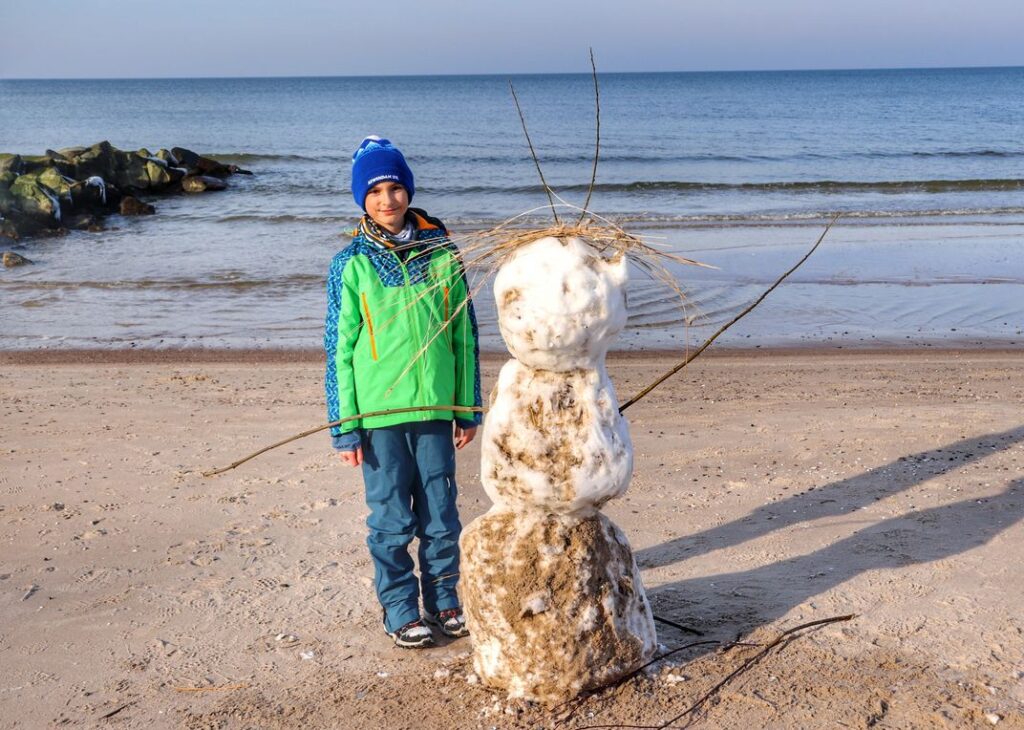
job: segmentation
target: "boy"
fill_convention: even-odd
[[[413,175],[400,151],[387,140],[373,136],[365,138],[353,155],[351,187],[355,201],[365,212],[349,246],[333,258],[327,282],[328,302],[325,331],[327,408],[329,421],[364,413],[419,406],[477,406],[481,404],[476,321],[463,269],[441,221],[409,206],[415,191]],[[450,637],[468,635],[456,591],[459,574],[458,538],[462,528],[457,514],[454,451],[472,441],[481,418],[479,413],[428,410],[364,417],[331,429],[332,443],[344,464],[362,467],[369,515],[367,543],[375,566],[375,588],[384,612],[385,629],[399,647],[428,647],[434,644],[432,629],[422,621],[418,602],[422,594],[425,619]],[[414,536],[419,538],[419,583],[407,548]]]

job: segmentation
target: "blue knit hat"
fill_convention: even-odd
[[[400,184],[406,189],[410,202],[415,192],[413,174],[401,152],[388,140],[371,134],[364,139],[352,156],[352,175],[351,186],[354,199],[358,206],[365,210],[365,199],[369,190],[381,182],[392,181]]]

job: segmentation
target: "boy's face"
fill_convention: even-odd
[[[371,188],[367,193],[364,203],[366,212],[377,224],[391,233],[400,233],[405,224],[405,216],[409,206],[409,199],[407,191],[401,184],[391,181],[384,181]]]

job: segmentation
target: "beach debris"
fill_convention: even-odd
[[[31,584],[23,595],[20,601],[26,601],[31,597],[39,590],[39,586],[35,584]]]
[[[280,633],[276,635],[275,640],[276,641],[285,645],[292,645],[298,643],[299,639],[296,635],[288,633]]]
[[[992,725],[996,725],[1003,719],[1002,716],[994,712],[990,712],[985,714],[986,720]]]
[[[122,704],[114,709],[98,717],[97,720],[105,720],[113,717],[128,708],[138,703],[136,699],[135,700]]]
[[[169,657],[178,651],[178,646],[171,642],[163,639],[157,638],[155,642],[156,646],[162,651],[165,657]]]
[[[510,696],[548,703],[563,701],[634,671],[654,654],[657,643],[652,614],[627,537],[599,511],[607,501],[624,493],[632,475],[633,447],[605,366],[606,352],[626,322],[625,287],[628,277],[627,258],[620,252],[602,253],[602,246],[582,238],[545,236],[515,248],[500,266],[494,284],[499,326],[512,358],[502,367],[483,428],[481,481],[494,506],[466,527],[461,539],[463,600],[474,646],[473,667],[482,684],[506,690]]]
[[[132,196],[126,196],[121,199],[119,208],[120,214],[124,216],[145,215],[150,215],[155,213],[156,209],[153,205],[142,202]]]
[[[302,660],[310,660],[314,659],[317,654],[312,650],[301,651],[299,655]]]
[[[88,147],[73,147],[36,156],[0,153],[0,235],[14,239],[63,233],[68,229],[99,231],[99,219],[113,213],[125,215],[151,214],[155,210],[139,196],[157,196],[187,192],[192,193],[226,189],[226,177],[250,172],[182,148],[162,149],[153,155],[149,150],[123,151],[104,141]]]

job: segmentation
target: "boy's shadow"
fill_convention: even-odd
[[[798,605],[866,571],[907,566],[948,558],[984,544],[1024,517],[1024,476],[1010,481],[1002,492],[992,496],[968,498],[954,503],[909,512],[865,527],[852,535],[812,553],[739,572],[681,580],[652,589],[649,594],[654,612],[706,631],[721,625],[742,628],[772,621]],[[640,568],[668,565],[698,554],[752,540],[779,529],[805,521],[849,513],[890,494],[894,494],[1024,441],[1024,426],[1007,431],[957,442],[947,447],[910,455],[887,465],[757,509],[745,518],[686,537],[681,537],[636,553]]]

